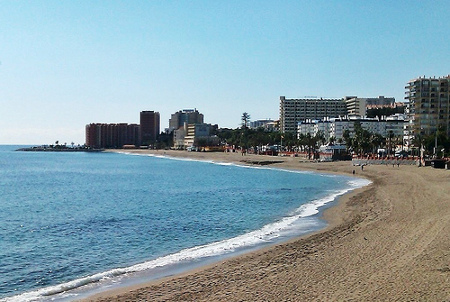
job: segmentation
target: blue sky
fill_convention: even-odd
[[[450,42],[448,34],[450,5],[447,1],[163,1],[16,1],[0,1],[0,144],[50,144],[56,141],[83,144],[85,125],[91,123],[139,123],[139,111],[152,110],[161,112],[161,129],[167,128],[170,114],[182,109],[196,108],[205,115],[205,122],[233,128],[239,127],[242,112],[249,112],[252,120],[279,117],[279,95],[294,98],[309,96],[335,98],[351,95],[366,97],[389,96],[403,102],[405,83],[418,76],[444,76],[450,73]]]

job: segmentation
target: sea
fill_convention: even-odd
[[[260,167],[208,161],[197,161],[170,157],[99,152],[32,152],[14,151],[22,146],[4,146],[0,147],[0,301],[75,301],[106,290],[153,280],[173,275],[232,256],[282,242],[325,227],[326,223],[321,217],[322,210],[332,205],[338,197],[349,191],[369,184],[367,180],[351,177]]]

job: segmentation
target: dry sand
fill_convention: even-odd
[[[240,256],[194,271],[146,284],[102,293],[85,300],[90,301],[309,301],[450,301],[450,171],[428,167],[402,166],[366,166],[363,171],[358,167],[352,167],[350,162],[320,163],[300,162],[300,158],[284,157],[272,157],[223,153],[191,153],[180,151],[153,151],[153,153],[220,161],[284,161],[280,163],[272,163],[273,167],[351,174],[354,168],[356,175],[372,179],[372,185],[355,191],[341,198],[338,205],[326,210],[324,216],[329,222],[329,226],[324,230],[275,246]]]

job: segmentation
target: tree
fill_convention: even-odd
[[[371,144],[371,133],[367,130],[363,128],[359,122],[355,122],[354,125],[355,130],[355,134],[352,140],[353,147],[356,152],[361,155],[365,153],[370,152]]]
[[[248,126],[248,124],[250,120],[250,114],[249,114],[246,112],[245,111],[242,115],[241,119],[242,123],[242,128],[245,128],[245,130]]]
[[[444,129],[440,128],[436,133],[428,135],[422,135],[424,136],[417,135],[414,141],[414,145],[418,147],[422,145],[425,151],[425,155],[435,155],[434,153],[439,156],[445,156],[450,148],[450,141],[449,137],[445,133]],[[436,146],[437,144],[437,150],[434,150]],[[445,151],[441,152],[442,148]]]
[[[388,148],[388,155],[391,155],[392,153],[392,139],[394,138],[394,134],[392,130],[390,130],[388,134],[388,143],[389,141]]]
[[[173,147],[174,141],[173,142],[174,131],[170,132],[171,133],[161,132],[161,134],[159,136],[158,140],[155,144],[155,148],[158,149],[167,149],[171,147]]]
[[[347,129],[345,129],[343,133],[343,138],[344,142],[346,145],[347,151],[351,150],[353,149],[353,145],[352,138],[350,136],[350,131]]]
[[[332,136],[329,138],[329,143],[330,145],[334,145],[336,141],[336,137]]]
[[[311,159],[312,159],[311,155],[314,154],[315,154],[316,149],[316,145],[319,140],[317,136],[311,136],[311,135],[309,132],[304,138],[304,143],[305,141],[308,151],[308,158]]]
[[[376,133],[372,133],[371,137],[370,138],[370,143],[372,147],[372,153],[376,153],[379,147],[384,143],[384,139],[382,135]]]
[[[319,142],[323,145],[325,145],[326,141],[326,138],[324,132],[320,130],[320,131],[317,132],[315,136],[318,142]]]
[[[195,146],[202,148],[206,147],[207,145],[208,147],[208,139],[205,137],[198,137],[200,138],[195,138],[194,145]]]

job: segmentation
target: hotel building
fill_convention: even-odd
[[[291,99],[287,99],[283,96],[280,96],[280,128],[281,132],[296,132],[298,123],[308,119],[315,120],[327,118],[333,118],[347,115],[347,106],[343,99],[333,99],[313,98]]]

